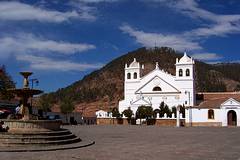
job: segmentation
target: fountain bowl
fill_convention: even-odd
[[[60,121],[62,120],[25,120],[3,119],[4,123],[9,127],[9,131],[7,132],[14,133],[20,133],[37,132],[53,131],[57,131],[61,129],[60,127],[62,122]]]

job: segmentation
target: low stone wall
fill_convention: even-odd
[[[106,125],[113,124],[112,119],[108,118],[97,118],[97,122],[96,120],[97,124],[98,125]]]
[[[123,125],[127,125],[128,123],[127,119],[121,119],[119,120],[115,118],[114,119],[112,118],[97,118],[97,125],[118,125],[116,124]]]
[[[119,120],[111,118],[97,118],[97,125],[118,125],[116,124],[121,125],[127,125],[129,124],[127,119],[121,119]],[[156,119],[154,124],[152,125],[163,126],[176,126],[176,119]],[[185,120],[184,119],[180,120],[181,127],[182,126],[186,125],[185,124]]]
[[[156,119],[155,125],[162,126],[176,126],[176,120],[174,119]]]
[[[155,125],[162,126],[176,126],[177,120],[175,119],[156,119],[156,121]],[[180,126],[185,126],[185,121],[186,120],[182,119],[180,121]]]
[[[215,127],[222,126],[222,123],[220,122],[194,122],[190,123],[186,123],[187,128],[188,127],[193,126],[204,126]]]
[[[9,127],[9,132],[31,132],[52,131],[56,131],[60,130],[61,122],[62,121],[56,120],[3,120],[5,124],[5,125]]]

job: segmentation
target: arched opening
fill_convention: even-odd
[[[153,91],[162,91],[162,89],[158,86],[157,86],[153,88]]]
[[[137,74],[138,73],[134,72],[134,77],[133,75],[134,79],[137,79]]]
[[[228,122],[228,126],[236,126],[237,124],[237,115],[235,111],[234,110],[230,110],[227,115]]]
[[[186,76],[190,76],[190,70],[188,69],[186,69]]]
[[[209,111],[208,109],[208,119],[214,119],[214,110],[210,109]]]
[[[127,79],[131,79],[131,73],[128,73],[127,75]]]
[[[179,77],[182,77],[183,76],[183,72],[182,69],[179,69]]]

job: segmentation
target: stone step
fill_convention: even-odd
[[[71,133],[67,135],[51,136],[36,135],[34,136],[8,136],[10,135],[6,136],[7,135],[3,136],[0,136],[0,142],[15,142],[13,141],[18,142],[32,142],[36,141],[34,142],[40,141],[38,142],[49,141],[62,140],[67,139],[71,139],[77,137],[73,134]]]
[[[18,133],[14,134],[6,132],[4,132],[0,134],[0,139],[3,138],[16,138],[21,137],[19,138],[26,137],[50,137],[61,136],[65,136],[73,134],[69,131],[61,132],[57,132],[53,131],[53,133],[47,132],[49,133],[32,133],[34,134],[30,133]]]
[[[77,137],[74,138],[61,140],[50,141],[36,142],[15,142],[17,141],[11,142],[2,142],[1,146],[19,146],[24,145],[22,146],[27,145],[60,145],[69,144],[76,143],[81,141],[81,139]]]
[[[66,129],[62,129],[62,130],[57,131],[53,131],[37,132],[2,132],[0,135],[1,136],[7,135],[16,136],[33,136],[42,135],[51,136],[66,135],[71,134],[71,132],[70,131]]]

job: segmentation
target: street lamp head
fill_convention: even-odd
[[[39,80],[36,80],[36,84],[38,87],[39,81]]]

